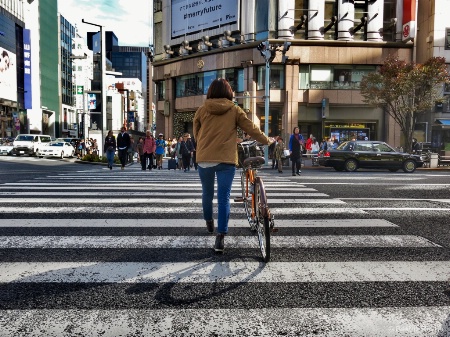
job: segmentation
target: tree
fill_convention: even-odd
[[[383,108],[394,120],[400,126],[405,142],[404,147],[407,151],[411,151],[413,133],[418,116],[427,112],[434,106],[436,102],[442,99],[442,84],[449,82],[450,78],[445,62],[445,58],[439,57],[435,57],[431,58],[422,64],[408,63],[393,56],[391,56],[386,59],[384,64],[380,67],[378,72],[371,73],[363,77],[360,87],[361,93],[366,103]]]

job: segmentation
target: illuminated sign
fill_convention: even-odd
[[[88,109],[91,110],[95,110],[96,108],[96,94],[94,93],[89,93],[88,96]]]
[[[30,29],[23,29],[23,48],[24,70],[24,109],[32,109],[32,84],[31,71],[32,67],[31,60],[31,44]]]
[[[16,55],[10,51],[0,47],[0,98],[10,100],[16,102],[17,100],[17,82],[16,59]]]
[[[219,0],[172,0],[171,12],[172,34],[172,38],[199,31],[232,23],[238,21],[238,0],[229,0],[225,1]]]
[[[403,23],[402,30],[402,41],[406,42],[414,38],[415,38],[416,26],[416,0],[403,0],[403,14],[402,25]]]

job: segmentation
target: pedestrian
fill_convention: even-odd
[[[274,153],[275,147],[277,143],[278,142],[275,142],[271,144],[268,149],[268,158],[272,160],[272,168],[273,170],[276,166],[276,159]]]
[[[125,164],[126,164],[127,156],[128,149],[130,145],[130,137],[128,133],[126,132],[126,128],[122,127],[120,132],[117,138],[117,142],[118,156],[121,163],[121,170],[124,170]]]
[[[306,158],[309,159],[311,158],[312,150],[313,139],[314,140],[313,134],[310,134],[310,136],[306,141],[305,146],[306,154]]]
[[[273,155],[277,163],[278,172],[281,173],[282,173],[283,161],[284,154],[284,150],[285,146],[284,145],[283,140],[281,137],[277,137],[277,141],[274,149],[274,153]]]
[[[146,136],[143,140],[143,159],[144,163],[141,162],[142,166],[142,169],[145,171],[146,167],[151,171],[153,167],[153,157],[156,150],[156,143],[150,131],[148,131],[150,130],[146,131]]]
[[[114,163],[114,159],[116,148],[116,140],[114,135],[113,134],[112,130],[109,130],[104,143],[104,153],[106,153],[106,155],[108,166],[108,167],[111,171]]]
[[[198,169],[198,164],[196,158],[196,143],[195,138],[192,138],[191,140],[193,145],[192,162],[195,170],[197,171]]]
[[[155,150],[156,156],[156,164],[158,168],[158,170],[162,169],[162,165],[164,154],[165,156],[166,143],[164,139],[164,136],[161,132],[158,136],[158,138],[156,141],[156,152]]]
[[[299,175],[301,174],[301,165],[302,153],[303,141],[304,141],[303,137],[300,133],[300,130],[298,126],[294,127],[293,132],[290,137],[289,144],[290,157],[292,164],[292,176]]]
[[[127,152],[128,160],[126,160],[130,163],[133,163],[134,155],[136,152],[136,143],[135,143],[133,138],[131,136],[130,138],[130,146],[128,148]]]
[[[311,146],[311,153],[312,155],[316,155],[318,154],[320,150],[320,146],[316,138],[313,138]]]
[[[143,170],[145,170],[145,158],[143,150],[144,137],[139,137],[139,140],[137,146],[136,144],[136,149],[138,157],[137,159],[139,163],[140,162],[142,171]]]
[[[177,162],[177,166],[180,171],[183,167],[182,157],[181,150],[181,142],[183,141],[183,137],[181,135],[175,145],[175,158]]]
[[[182,141],[180,145],[180,150],[182,157],[184,172],[186,172],[190,171],[190,164],[192,155],[194,148],[192,143],[191,138],[189,133],[185,133]]]
[[[412,153],[415,154],[420,154],[420,144],[418,143],[416,138],[413,138],[412,141]]]
[[[215,179],[217,175],[218,225],[214,248],[216,252],[224,252],[224,238],[228,231],[228,221],[230,214],[230,195],[237,162],[237,127],[248,133],[257,141],[264,144],[270,145],[273,140],[268,138],[247,116],[245,112],[233,102],[233,92],[231,87],[225,79],[216,79],[210,85],[207,92],[207,98],[203,105],[199,107],[195,114],[193,124],[194,136],[197,143],[197,155],[198,169],[202,187],[202,199],[203,215],[208,232],[214,233],[213,205]]]

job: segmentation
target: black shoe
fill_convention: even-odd
[[[301,175],[301,171],[297,171],[296,175],[297,174],[299,177]]]
[[[294,173],[292,173],[292,176],[296,176],[296,174]]]
[[[209,233],[213,233],[214,231],[214,220],[210,220],[206,221],[206,223],[207,229]]]
[[[112,170],[112,166],[109,166],[110,170]]]
[[[224,238],[225,234],[218,234],[216,237],[215,245],[214,250],[217,252],[223,252],[224,250]]]

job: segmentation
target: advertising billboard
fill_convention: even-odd
[[[31,44],[30,29],[23,29],[23,48],[24,70],[24,109],[32,109],[32,86],[31,71],[32,67],[31,62],[31,56],[32,52],[31,48]]]
[[[172,0],[171,13],[171,34],[173,38],[219,26],[236,22],[238,18],[238,0],[229,0],[225,1],[221,0]]]
[[[17,101],[17,83],[16,60],[16,54],[12,53],[12,52],[0,47],[0,98],[1,98],[13,101]]]

